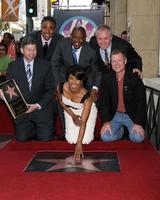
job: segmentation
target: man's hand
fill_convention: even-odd
[[[38,109],[39,108],[37,104],[27,104],[28,108],[28,111],[27,109],[26,113],[30,113]]]
[[[101,129],[100,135],[101,134],[102,135],[107,131],[109,131],[112,136],[112,134],[111,127],[109,122],[105,122],[107,123],[104,123]]]
[[[75,148],[74,158],[74,162],[76,163],[80,163],[82,158],[85,156],[83,154],[82,143],[78,143],[78,141]]]
[[[134,68],[133,71],[133,73],[137,73],[140,78],[143,79],[143,75],[141,71],[137,68]]]
[[[134,131],[138,133],[142,136],[144,136],[144,130],[142,126],[137,124],[134,124],[133,128],[132,129],[132,133]]]
[[[93,100],[91,101],[96,101],[97,100],[97,96],[98,92],[97,90],[92,88],[91,92],[90,93],[90,98]]]
[[[77,115],[74,114],[72,117],[72,119],[73,121],[76,126],[80,126],[82,124],[82,120],[81,116]]]

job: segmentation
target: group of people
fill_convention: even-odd
[[[142,80],[142,60],[130,43],[112,34],[110,26],[104,25],[100,25],[89,42],[86,41],[86,32],[84,28],[80,26],[74,27],[69,38],[63,38],[63,36],[55,32],[56,22],[54,18],[48,16],[43,18],[40,31],[32,33],[22,39],[20,49],[22,56],[14,61],[9,63],[6,75],[6,80],[14,79],[18,86],[27,103],[28,107],[27,113],[15,120],[16,135],[16,139],[21,142],[33,140],[46,141],[53,140],[56,132],[55,128],[55,124],[57,113],[59,113],[63,127],[63,132],[66,139],[69,143],[75,144],[75,151],[74,156],[75,162],[80,162],[83,155],[83,144],[89,144],[94,138],[94,131],[96,122],[97,112],[101,113],[103,124],[100,135],[102,140],[107,142],[117,140],[122,138],[124,131],[124,127],[127,127],[130,140],[136,142],[140,142],[144,140],[145,135],[144,131],[146,116],[146,110],[145,89]],[[0,91],[0,95],[3,99],[3,91]]]

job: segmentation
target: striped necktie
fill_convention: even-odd
[[[29,84],[29,88],[31,91],[32,79],[31,66],[30,64],[27,64],[27,68],[26,71],[27,79]]]
[[[73,63],[76,64],[78,63],[76,53],[78,50],[79,49],[72,48],[72,51]]]
[[[107,49],[103,50],[105,51],[105,65],[108,65],[109,64],[109,60],[108,56]]]

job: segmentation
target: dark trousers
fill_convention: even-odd
[[[50,141],[54,139],[55,133],[56,128],[55,127],[56,118],[55,114],[57,109],[56,109],[55,105],[52,104],[48,110],[44,112],[40,113],[40,112],[42,112],[37,110],[32,113],[28,114],[26,114],[15,121],[16,135],[16,139],[19,141],[23,141],[21,142],[34,140],[41,141]],[[52,111],[54,110],[55,112]]]

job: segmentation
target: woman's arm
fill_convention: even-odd
[[[81,117],[82,119],[82,125],[81,123],[79,133],[75,149],[74,158],[75,162],[80,162],[81,158],[81,154],[83,158],[82,142],[86,128],[86,124],[90,113],[91,107],[93,102],[91,98],[89,98],[84,102],[84,106]]]
[[[82,119],[82,124],[81,124],[78,137],[77,142],[81,142],[82,144],[83,137],[85,132],[86,126],[87,121],[89,116],[92,104],[93,101],[89,98],[85,100],[83,109],[81,117]]]

